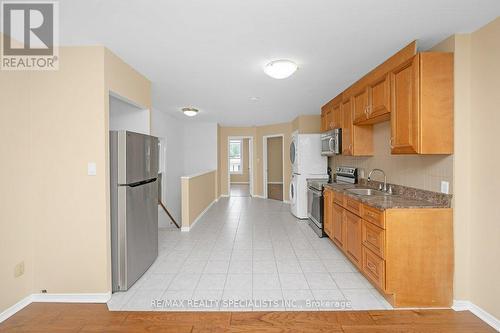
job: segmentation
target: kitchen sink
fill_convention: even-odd
[[[354,188],[352,189],[347,189],[346,191],[357,195],[366,196],[388,196],[392,194],[388,193],[378,190],[366,188]]]

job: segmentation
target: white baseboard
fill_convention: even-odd
[[[284,200],[283,202],[287,204],[288,204],[292,203],[288,200]]]
[[[32,295],[29,295],[15,304],[0,313],[0,323],[6,320],[22,309],[32,303]]]
[[[266,199],[264,196],[260,195],[253,195],[253,197],[257,198]]]
[[[0,314],[0,323],[6,320],[30,304],[34,302],[47,302],[70,303],[107,303],[111,297],[111,292],[106,293],[86,294],[31,294],[2,312]]]
[[[467,310],[471,312],[486,323],[492,327],[496,330],[500,332],[500,320],[484,310],[478,306],[469,301],[463,300],[454,300],[453,302],[452,309],[456,311],[467,311]]]
[[[232,184],[239,185],[247,185],[250,183],[248,182],[231,182],[230,185]]]
[[[184,227],[186,226],[181,226],[181,232],[189,232],[201,218],[211,207],[212,205],[216,203],[219,199],[217,198],[208,205],[197,217],[190,226]]]
[[[105,303],[109,301],[111,297],[111,292],[106,293],[98,293],[94,294],[90,293],[74,294],[47,294],[49,293],[32,294],[32,302],[49,302],[72,303]]]

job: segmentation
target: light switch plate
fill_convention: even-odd
[[[441,181],[441,192],[447,194],[449,194],[449,182],[445,181]]]
[[[89,176],[95,176],[96,174],[96,163],[94,162],[90,162],[88,163],[87,172]]]

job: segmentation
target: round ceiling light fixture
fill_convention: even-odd
[[[185,107],[186,108],[182,108],[181,110],[185,115],[189,117],[193,117],[197,115],[199,111],[199,110],[195,108]]]
[[[282,59],[280,60],[274,60],[267,64],[264,68],[264,72],[269,76],[276,79],[283,79],[287,78],[296,72],[298,65],[294,62],[290,60]]]

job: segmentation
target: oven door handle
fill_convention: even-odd
[[[322,191],[316,189],[311,187],[308,187],[308,191],[309,191],[318,196],[322,196]]]

